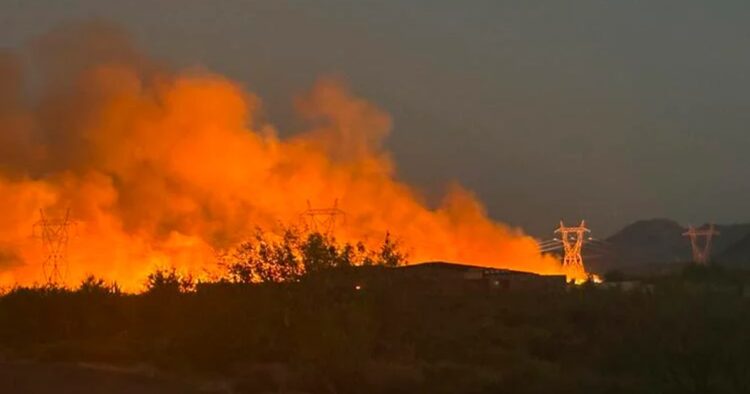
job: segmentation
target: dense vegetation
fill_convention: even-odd
[[[390,280],[393,269],[381,265],[397,265],[399,253],[391,242],[371,256],[369,268],[342,262],[341,249],[329,246],[324,238],[290,242],[316,252],[296,254],[305,248],[292,247],[305,272],[265,281],[255,272],[258,247],[246,245],[248,253],[227,266],[231,279],[199,285],[173,271],[159,271],[148,277],[148,291],[139,295],[125,294],[100,280],[91,277],[74,290],[53,288],[16,288],[0,298],[0,343],[8,357],[55,361],[86,361],[119,364],[148,363],[180,375],[221,376],[230,378],[239,392],[387,393],[673,393],[750,393],[750,300],[742,297],[743,281],[735,272],[713,269],[690,268],[680,275],[653,279],[650,284],[628,291],[589,284],[558,292],[513,292],[476,289],[462,292],[447,292],[439,283],[417,282],[407,286]],[[269,255],[284,256],[284,240],[269,249]],[[277,261],[289,263],[288,256]]]

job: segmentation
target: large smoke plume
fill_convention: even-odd
[[[259,117],[260,99],[228,79],[203,71],[173,72],[141,55],[121,32],[102,24],[68,26],[51,32],[24,47],[0,54],[0,239],[0,284],[42,282],[41,262],[44,256],[38,240],[30,236],[41,209],[57,213],[69,208],[77,225],[71,232],[67,279],[73,284],[89,272],[116,281],[130,289],[138,289],[146,274],[158,266],[172,266],[198,274],[215,266],[215,250],[230,248],[260,227],[273,232],[281,224],[296,224],[309,199],[316,206],[330,205],[335,198],[347,214],[346,225],[337,227],[337,239],[380,243],[388,230],[401,241],[412,261],[431,260],[459,261],[547,273],[562,272],[559,262],[540,255],[535,241],[516,230],[488,219],[481,204],[470,193],[456,185],[437,209],[426,207],[409,186],[394,180],[394,166],[381,144],[391,129],[391,118],[376,106],[351,94],[340,82],[324,79],[298,100],[296,108],[310,130],[284,139]]]

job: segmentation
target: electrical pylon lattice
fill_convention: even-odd
[[[579,226],[566,227],[561,220],[559,228],[555,230],[555,233],[560,233],[560,237],[563,244],[564,253],[563,264],[564,267],[572,272],[576,272],[585,273],[585,269],[583,263],[582,252],[582,248],[585,238],[585,234],[591,231],[585,227],[585,221],[582,220]]]
[[[689,226],[687,231],[683,233],[683,236],[689,237],[691,244],[693,262],[704,265],[709,262],[713,236],[721,234],[717,231],[716,231],[713,224],[709,224],[708,228],[702,229],[698,229],[692,226]],[[699,241],[700,237],[704,239],[702,246]]]
[[[40,220],[34,224],[34,236],[42,240],[45,255],[42,263],[42,267],[45,281],[49,285],[58,285],[64,283],[67,270],[67,256],[69,236],[69,228],[72,223],[70,217],[70,211],[68,208],[63,216],[58,218],[50,218],[43,209],[40,209]]]
[[[335,200],[333,206],[329,208],[313,208],[308,199],[307,203],[308,209],[301,214],[303,225],[306,232],[317,232],[327,236],[332,236],[335,230],[336,225],[338,220],[345,221],[346,217],[346,213],[342,210],[338,208],[338,200]]]

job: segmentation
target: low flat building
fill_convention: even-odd
[[[466,285],[484,287],[499,290],[531,290],[540,291],[549,290],[556,291],[565,289],[566,283],[566,275],[542,275],[528,272],[444,262],[426,262],[397,268],[400,273],[409,276],[417,277],[424,280],[439,281],[449,285]]]
[[[365,291],[375,288],[393,291],[409,291],[459,296],[479,293],[513,291],[565,291],[567,283],[565,275],[543,275],[527,272],[445,262],[428,262],[396,267],[369,266],[351,267],[347,269],[327,271],[307,276],[304,281],[322,282],[329,286]]]

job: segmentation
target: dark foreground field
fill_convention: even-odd
[[[427,281],[395,281],[383,276],[364,276],[348,273],[307,278],[299,283],[257,285],[211,284],[186,292],[166,285],[141,295],[123,295],[90,284],[77,291],[54,289],[17,289],[0,298],[0,345],[6,361],[0,365],[0,393],[101,393],[279,392],[350,393],[750,393],[750,300],[743,296],[743,283],[736,272],[688,272],[637,286],[628,291],[590,286],[573,287],[565,291],[494,291],[482,288],[458,288]]]
[[[63,394],[77,394],[81,393],[104,394],[178,394],[205,393],[211,391],[205,390],[197,390],[189,384],[182,383],[146,376],[138,371],[125,370],[99,366],[19,362],[5,362],[0,364],[0,393],[27,394],[44,394],[48,393]]]

